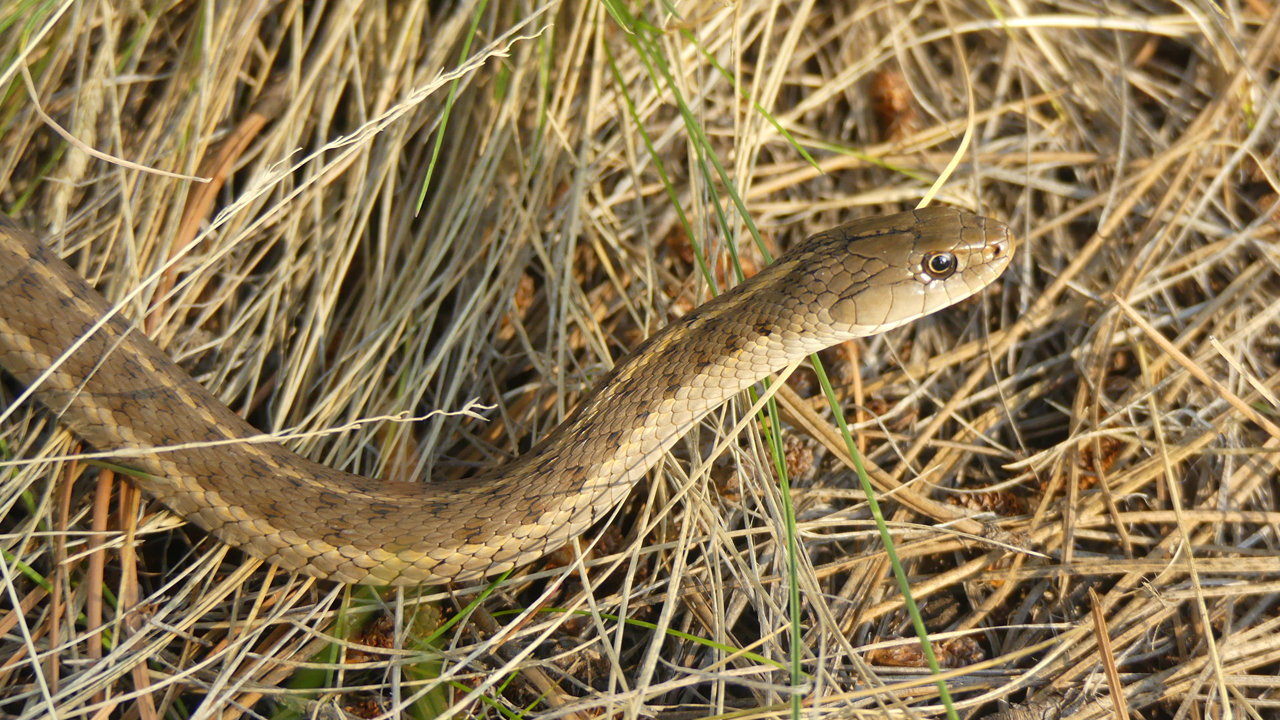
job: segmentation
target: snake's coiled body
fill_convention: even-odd
[[[285,568],[350,583],[391,584],[472,580],[526,563],[567,542],[618,503],[661,454],[708,412],[764,377],[813,352],[848,339],[886,331],[964,299],[991,283],[1008,265],[1014,249],[1003,224],[951,209],[934,208],[854,222],[813,237],[755,276],[660,331],[619,364],[547,439],[517,460],[474,479],[434,483],[384,482],[333,470],[265,442],[169,450],[127,460],[147,475],[138,482],[172,509],[224,541]],[[89,334],[111,306],[28,231],[0,214],[0,365],[24,384],[37,384],[36,396],[71,429],[99,450],[148,449],[251,437],[260,434],[191,379],[137,329],[118,316]],[[66,353],[60,364],[42,381],[39,377]]]

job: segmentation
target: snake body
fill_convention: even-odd
[[[223,541],[288,570],[350,583],[399,585],[474,580],[527,563],[569,541],[614,507],[663,452],[706,414],[761,379],[826,346],[895,328],[975,294],[1001,274],[1014,251],[1005,225],[954,209],[931,208],[854,222],[811,237],[752,278],[662,329],[617,365],[550,436],[520,458],[472,479],[432,483],[380,481],[330,469],[269,443],[236,443],[169,449],[175,446],[231,441],[260,435],[186,374],[136,328],[117,314],[94,332],[93,328],[112,306],[26,229],[0,214],[0,365],[24,384],[74,432],[101,451],[167,449],[130,458],[140,485],[175,511]]]

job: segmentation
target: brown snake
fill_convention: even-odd
[[[175,446],[240,439],[261,435],[180,369],[138,329],[116,315],[95,332],[90,330],[112,307],[29,231],[0,214],[0,366],[26,385],[70,429],[101,451],[167,449],[129,459],[140,485],[178,513],[223,541],[289,570],[351,583],[408,584],[473,580],[532,561],[585,530],[626,496],[635,481],[696,422],[735,394],[813,352],[845,340],[893,329],[975,294],[996,279],[1010,262],[1014,247],[1004,224],[952,209],[929,209],[861,220],[810,237],[760,273],[656,333],[613,369],[550,436],[520,458],[473,479],[431,483],[379,481],[327,468],[268,442],[169,449]]]

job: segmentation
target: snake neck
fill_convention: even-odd
[[[803,335],[793,330],[794,319],[786,307],[759,302],[749,287],[723,294],[682,319],[663,328],[608,373],[554,432],[518,459],[477,479],[480,486],[509,485],[532,512],[529,532],[558,525],[568,528],[566,539],[581,532],[613,508],[672,445],[704,417],[752,385],[833,342],[829,335]],[[572,478],[574,493],[544,493],[540,488],[564,486],[557,478]]]

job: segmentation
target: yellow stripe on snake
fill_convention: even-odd
[[[432,483],[380,481],[327,468],[270,443],[235,443],[160,452],[129,458],[141,486],[172,509],[221,540],[286,569],[349,583],[400,585],[474,580],[527,563],[566,543],[613,508],[657,459],[700,419],[742,390],[816,351],[840,342],[893,329],[971,296],[995,280],[1010,262],[1014,247],[1004,224],[952,209],[929,209],[861,220],[812,236],[760,273],[656,333],[614,368],[551,435],[520,458],[472,479]],[[39,383],[34,395],[74,432],[101,451],[146,450],[254,437],[261,434],[214,398],[126,320],[117,315],[67,353],[112,307],[30,232],[0,214],[0,366],[29,386],[61,358],[60,364]]]

